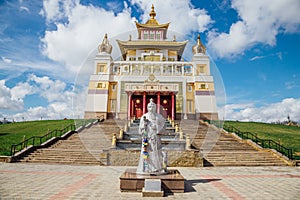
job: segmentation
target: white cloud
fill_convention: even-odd
[[[109,37],[122,33],[127,30],[130,30],[134,28],[134,23],[135,19],[131,17],[130,10],[125,4],[125,9],[119,13],[115,13],[111,11],[107,11],[102,8],[93,7],[92,5],[85,6],[80,4],[79,1],[69,0],[68,3],[62,3],[63,1],[57,1],[50,3],[50,1],[44,4],[44,12],[47,20],[55,22],[57,29],[55,30],[49,30],[45,32],[45,36],[41,39],[43,46],[42,50],[44,55],[45,55],[52,60],[64,63],[68,72],[76,72],[86,59],[89,53],[97,47],[104,37],[105,33],[108,33]],[[55,21],[65,16],[67,22]]]
[[[36,89],[27,82],[23,82],[25,83],[19,83],[14,87],[11,89],[11,95],[13,100],[22,100],[23,102],[23,98],[27,95],[33,94],[34,93]]]
[[[12,118],[16,121],[20,121],[27,120],[25,121],[31,120],[48,119],[58,119],[71,118],[72,114],[73,114],[72,111],[67,103],[66,103],[56,102],[58,103],[54,103],[50,104],[46,107],[39,106],[35,107],[30,107],[30,108],[25,111],[27,112],[18,113],[12,116]]]
[[[248,49],[259,43],[265,44],[273,46],[276,45],[276,37],[280,32],[291,33],[299,31],[300,23],[300,17],[299,13],[300,5],[300,1],[296,0],[267,0],[263,1],[259,0],[243,0],[245,1],[232,0],[232,8],[236,10],[241,20],[232,24],[228,33],[219,33],[214,30],[208,33],[208,46],[213,53],[218,57],[234,57],[241,54]]]
[[[79,4],[79,0],[63,0],[65,1],[59,0],[44,0],[43,3],[43,8],[40,12],[41,15],[45,17],[47,22],[51,22],[62,19],[62,18],[67,16],[70,12],[70,11],[74,6]]]
[[[202,32],[206,31],[213,22],[211,18],[208,14],[206,10],[202,9],[198,9],[194,8],[190,1],[182,0],[177,1],[171,0],[163,0],[165,1],[157,0],[152,1],[144,0],[131,0],[131,3],[137,5],[141,8],[144,13],[142,16],[142,21],[145,22],[149,19],[149,13],[151,9],[152,4],[154,4],[156,13],[156,19],[161,23],[166,23],[171,22],[169,29],[178,32],[182,34],[188,34],[192,32]]]
[[[279,102],[271,104],[264,106],[256,107],[253,103],[245,104],[231,104],[224,107],[226,115],[223,119],[230,120],[248,121],[267,122],[272,122],[283,121],[287,120],[287,116],[290,116],[291,120],[295,121],[300,122],[300,99],[291,98],[287,98]]]
[[[5,57],[2,57],[2,61],[8,64],[12,63],[12,60]]]
[[[285,82],[286,89],[288,89],[289,90],[294,88],[295,86],[296,88],[296,83],[293,81],[287,81],[289,82]]]
[[[6,116],[9,119],[17,121],[28,120],[37,120],[41,118],[46,119],[60,119],[65,118],[83,117],[83,114],[86,95],[86,91],[77,89],[76,91],[73,90],[73,86],[68,86],[63,82],[59,80],[53,80],[46,76],[36,76],[35,74],[31,74],[25,82],[21,82],[17,83],[14,87],[10,88],[5,85],[5,80],[0,80],[0,110],[8,110],[17,113]],[[37,102],[36,103],[31,95],[38,95],[44,99],[48,105],[44,107],[39,105],[41,101]],[[34,106],[24,110],[24,105],[25,101],[30,101],[34,101],[30,103],[33,104],[38,103]]]
[[[6,110],[10,110],[14,111],[21,110],[23,107],[23,100],[15,97],[15,95],[13,95],[11,89],[6,86],[5,81],[6,80],[0,80],[0,109]]]
[[[20,11],[25,11],[29,13],[30,12],[29,8],[24,6],[20,6],[19,10],[20,8]]]
[[[265,58],[267,56],[255,56],[250,59],[248,60],[252,61],[259,60]]]
[[[59,80],[52,80],[48,77],[47,76],[39,77],[33,74],[29,76],[29,79],[30,83],[35,85],[37,92],[40,96],[45,98],[48,102],[61,101],[65,100],[66,99],[70,100],[70,96],[69,95],[67,91],[66,93],[66,84],[63,82]]]

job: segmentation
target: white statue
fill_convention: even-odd
[[[160,114],[156,113],[156,105],[153,101],[153,99],[149,99],[151,100],[147,106],[148,112],[141,117],[139,128],[139,132],[142,136],[142,145],[140,159],[137,171],[138,174],[162,174],[166,173],[166,153],[163,153],[161,149],[161,142],[159,134],[162,130],[164,126],[165,120]]]

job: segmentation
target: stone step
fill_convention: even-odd
[[[206,166],[269,166],[279,166],[286,165],[283,161],[279,159],[270,153],[266,152],[261,152],[255,149],[248,144],[238,140],[229,134],[220,133],[214,132],[209,128],[205,129],[201,128],[202,130],[198,129],[197,134],[192,137],[192,145],[197,149],[204,153],[204,156],[207,161]],[[185,132],[189,130],[193,131],[193,129],[185,129]]]
[[[88,153],[72,153],[64,154],[57,152],[56,154],[52,153],[46,153],[42,152],[44,153],[33,153],[29,154],[29,156],[34,157],[84,157],[82,156],[90,158],[94,156],[90,156],[92,155]]]
[[[202,152],[207,161],[205,165],[208,166],[274,166],[286,165],[285,163],[270,153],[258,151],[246,143],[239,141],[231,135],[218,132],[204,125],[192,120],[180,120],[182,121],[177,121],[185,134],[189,134],[194,147]],[[69,164],[106,165],[106,159],[98,160],[93,156],[98,156],[105,150],[111,147],[112,134],[114,133],[118,136],[120,128],[123,128],[127,121],[106,120],[98,125],[93,125],[89,128],[84,129],[80,134],[74,134],[66,140],[61,140],[47,149],[39,149],[29,155],[23,159],[23,162],[54,163]]]
[[[218,156],[214,155],[212,157],[209,153],[204,156],[208,159],[223,160],[229,159],[227,160],[232,159],[253,159],[262,160],[267,159],[276,160],[278,159],[268,156],[262,155],[258,155],[258,154],[254,156],[248,155],[249,156],[241,154],[237,155],[230,155],[222,154]]]
[[[282,164],[280,163],[275,163],[265,162],[267,163],[259,162],[215,162],[213,165],[213,166],[218,167],[235,166],[250,166],[248,167],[253,166],[251,167],[258,166],[282,166]],[[210,165],[205,165],[208,166]]]
[[[101,151],[95,152],[89,152],[83,144],[81,138],[78,134],[73,134],[66,140],[61,140],[56,143],[48,148],[44,149],[39,149],[20,160],[22,162],[29,162],[50,163],[73,164],[83,164],[104,165],[94,157],[91,153],[95,153],[97,154]],[[86,129],[84,130],[88,130],[90,129]]]
[[[64,160],[60,161],[56,160],[31,160],[29,161],[22,161],[24,162],[39,163],[55,164],[74,164],[78,165],[76,164],[85,165],[103,165],[99,160],[99,162],[81,161],[83,162],[79,161],[72,161]]]

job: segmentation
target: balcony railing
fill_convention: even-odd
[[[159,76],[159,75],[164,76],[187,76],[202,75],[206,75],[203,73],[199,73],[195,70],[194,63],[190,62],[182,62],[174,61],[176,62],[163,61],[165,62],[159,61],[116,61],[111,68],[111,73],[117,75],[144,75],[146,76],[152,74]]]
[[[125,91],[128,92],[135,91],[137,92],[142,91],[140,92],[147,91],[153,91],[170,92],[178,92],[179,88],[179,86],[178,84],[174,84],[150,83],[143,83],[145,84],[137,83],[126,83],[125,86]]]

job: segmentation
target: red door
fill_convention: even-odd
[[[140,118],[143,114],[143,109],[142,105],[143,107],[142,99],[140,98],[135,98],[133,99],[134,103],[134,114],[136,118]]]
[[[165,119],[166,118],[169,116],[171,117],[172,107],[171,109],[172,103],[171,105],[171,100],[170,96],[161,96],[161,113]]]

